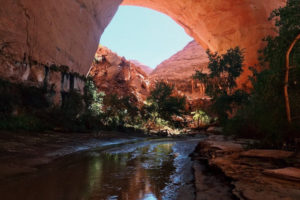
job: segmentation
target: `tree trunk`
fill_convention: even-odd
[[[300,34],[297,35],[297,36],[291,44],[286,54],[286,67],[285,76],[284,89],[285,103],[286,107],[286,111],[288,123],[292,124],[291,123],[292,121],[291,119],[291,115],[289,99],[288,92],[289,73],[290,65],[290,59],[289,61],[290,54],[296,43],[300,38]]]

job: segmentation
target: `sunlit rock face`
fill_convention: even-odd
[[[267,20],[272,10],[284,5],[286,1],[284,0],[244,0],[240,1],[234,0],[154,0],[124,0],[122,5],[136,5],[151,8],[159,11],[171,17],[185,29],[187,33],[193,37],[200,44],[205,48],[209,48],[213,51],[218,51],[223,53],[229,48],[239,46],[245,48],[246,62],[247,65],[252,65],[257,63],[257,50],[263,46],[262,38],[275,32],[272,29],[272,23]],[[246,78],[247,72],[242,76],[242,80]]]
[[[48,92],[51,97],[49,101],[55,105],[60,105],[62,100],[61,93],[66,93],[72,91],[76,91],[83,95],[84,93],[84,87],[85,83],[83,79],[75,76],[69,72],[64,73],[56,70],[51,70],[51,67],[44,64],[39,63],[35,62],[30,64],[24,61],[13,60],[15,59],[9,54],[0,55],[0,79],[8,81],[12,83],[21,83],[27,86],[33,86],[39,88],[47,86]],[[54,90],[51,93],[50,90]]]
[[[155,81],[166,81],[169,83],[174,85],[177,92],[186,96],[189,101],[194,101],[202,98],[206,98],[204,85],[195,80],[191,77],[194,75],[196,70],[202,71],[204,73],[210,73],[207,67],[208,63],[208,58],[206,53],[202,46],[199,45],[196,41],[192,41],[182,50],[177,53],[157,66],[155,70],[150,75],[151,80]]]
[[[29,57],[42,63],[53,63],[57,65],[68,65],[72,70],[83,74],[87,73],[97,48],[100,36],[114,15],[121,0],[45,0],[38,1],[30,0],[19,0],[15,1],[5,0],[1,0],[0,13],[0,50],[5,42],[9,43],[12,53],[14,53],[17,60],[22,60],[24,56]]]
[[[147,74],[139,67],[128,61],[124,58],[122,58],[107,48],[100,45],[95,55],[95,59],[91,68],[89,74],[93,79],[95,83],[97,88],[101,91],[105,92],[105,94],[110,95],[116,94],[119,97],[130,97],[131,101],[141,105],[146,98],[148,97],[150,89],[150,82]]]

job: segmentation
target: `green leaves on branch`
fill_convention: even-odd
[[[145,107],[148,113],[157,113],[153,116],[156,118],[160,118],[167,121],[171,121],[173,115],[181,115],[184,111],[185,110],[186,98],[184,97],[176,96],[172,96],[173,90],[174,90],[174,86],[168,85],[167,83],[163,82],[159,82],[155,84],[155,89],[151,91],[150,97],[147,99],[147,103]]]
[[[244,59],[243,52],[238,46],[236,48],[228,50],[225,54],[219,55],[217,52],[215,53],[210,52],[210,50],[207,50],[207,54],[209,59],[208,69],[210,70],[210,74],[205,74],[200,71],[196,71],[194,78],[199,80],[205,85],[206,89],[206,94],[213,98],[216,98],[221,95],[226,94],[231,94],[236,86],[237,86],[236,82],[236,78],[240,76],[243,71],[243,63]]]
[[[198,80],[205,85],[206,94],[212,98],[212,109],[218,116],[222,120],[220,121],[228,119],[228,114],[233,112],[233,108],[239,105],[247,99],[247,94],[241,90],[236,89],[237,86],[236,79],[240,76],[243,71],[243,63],[244,59],[243,52],[239,47],[233,49],[229,49],[225,54],[220,55],[216,52],[217,53],[212,53],[207,49],[207,54],[209,58],[209,62],[208,67],[211,73],[207,74],[203,73],[200,71],[196,71],[194,78]]]
[[[105,94],[102,92],[98,92],[98,90],[95,85],[92,79],[90,77],[86,82],[84,90],[85,93],[84,98],[86,104],[86,108],[92,116],[100,116],[103,112],[103,101]]]
[[[210,123],[211,119],[204,111],[200,110],[196,110],[196,111],[190,113],[193,115],[193,120],[197,121],[197,126],[200,127],[200,125],[208,125]]]

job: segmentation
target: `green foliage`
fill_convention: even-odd
[[[210,70],[210,74],[205,74],[200,71],[196,71],[194,77],[202,82],[206,87],[206,94],[213,98],[213,99],[217,98],[222,95],[226,94],[228,95],[232,94],[237,85],[236,82],[236,78],[240,76],[243,71],[242,65],[244,60],[243,51],[238,47],[228,50],[226,54],[220,55],[216,52],[217,53],[212,53],[207,49],[207,53],[209,60],[208,69]]]
[[[21,114],[23,115],[15,116],[8,116],[3,118],[2,116],[0,119],[0,130],[18,130],[37,131],[44,130],[46,127],[46,125],[36,116],[28,114]]]
[[[253,74],[250,78],[253,86],[248,102],[238,110],[237,115],[227,123],[225,130],[241,135],[249,137],[260,138],[263,143],[268,147],[281,147],[284,142],[290,142],[295,137],[300,137],[299,129],[300,127],[299,119],[300,115],[300,64],[300,43],[298,42],[294,48],[290,56],[291,66],[289,84],[289,95],[292,117],[292,125],[288,125],[286,117],[283,88],[284,86],[285,60],[285,56],[290,44],[300,32],[300,2],[297,0],[288,0],[286,7],[280,8],[275,10],[271,13],[270,20],[275,20],[275,24],[277,28],[278,35],[274,37],[269,36],[263,40],[266,42],[266,47],[260,51],[260,63],[266,67],[260,73],[252,68]]]
[[[197,125],[199,129],[200,125],[208,125],[210,123],[211,119],[204,111],[200,110],[196,110],[196,111],[190,113],[193,115],[193,120],[197,121]]]
[[[276,69],[280,71],[284,71],[285,58],[285,54],[288,48],[291,43],[300,32],[300,14],[299,10],[300,8],[300,4],[298,0],[288,0],[286,6],[274,10],[271,14],[269,20],[275,20],[276,32],[279,34],[275,37],[269,36],[263,39],[267,44],[265,48],[259,51],[261,54],[260,59],[262,64],[266,64],[270,66],[274,70]],[[299,61],[299,57],[295,56],[295,51],[290,56],[293,57]],[[299,46],[295,49],[299,49]],[[293,60],[295,59],[290,59]]]
[[[83,98],[81,94],[76,91],[71,91],[69,92],[62,92],[62,101],[61,108],[62,114],[71,120],[73,120],[79,117],[80,113],[82,112],[84,107],[83,102]]]
[[[26,86],[22,84],[12,83],[8,81],[0,79],[0,129],[13,130],[41,130],[45,125],[39,118],[36,114],[38,111],[43,112],[47,110],[50,105],[47,99],[46,95],[48,91],[43,87],[36,87]]]
[[[46,95],[49,91],[44,87],[40,87],[26,86],[22,84],[14,83],[12,83],[8,81],[0,79],[0,94],[1,92],[0,101],[0,113],[4,115],[8,115],[11,114],[16,107],[22,107],[23,110],[42,109],[48,108],[50,104],[46,96]]]
[[[86,106],[86,108],[91,115],[94,116],[100,116],[103,112],[103,101],[105,94],[102,92],[98,92],[96,87],[92,79],[90,77],[86,82],[84,90],[84,99]]]
[[[206,94],[212,98],[212,111],[217,114],[221,122],[225,122],[228,118],[228,114],[233,113],[233,109],[242,104],[247,99],[247,95],[244,91],[236,89],[237,85],[236,80],[240,75],[243,71],[243,63],[244,59],[243,52],[239,47],[228,50],[225,54],[221,55],[217,53],[212,53],[207,49],[207,54],[209,58],[209,62],[208,67],[211,73],[207,74],[200,72],[202,71],[197,71],[193,78],[197,79],[205,85],[206,90]]]
[[[138,125],[136,124],[140,123],[140,114],[139,110],[131,100],[129,97],[123,97],[119,98],[116,94],[111,94],[113,95],[109,95],[105,96],[103,103],[104,103],[104,111],[102,115],[101,116],[101,121],[107,126],[109,126],[113,128]]]
[[[175,86],[171,86],[164,82],[159,82],[157,83],[156,84],[155,89],[151,91],[150,97],[147,99],[147,103],[144,108],[144,109],[148,114],[148,118],[149,116],[155,120],[157,119],[155,118],[160,118],[166,121],[172,121],[172,116],[177,115],[182,115],[185,109],[186,99],[185,97],[175,96],[171,96],[173,92]]]

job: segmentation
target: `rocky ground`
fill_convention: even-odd
[[[279,150],[264,150],[254,149],[248,150],[246,144],[250,141],[242,140],[238,140],[226,139],[222,136],[211,135],[205,140],[200,142],[192,156],[195,161],[194,167],[197,192],[197,199],[232,199],[267,200],[278,200],[276,199],[296,200],[300,199],[300,154]],[[211,192],[208,198],[203,197],[203,191],[216,190],[216,187],[219,192]],[[214,173],[214,177],[209,179],[202,173]],[[205,164],[209,170],[205,170],[201,164]]]

